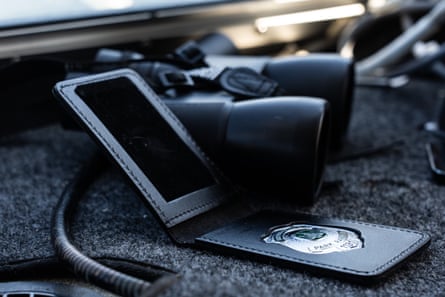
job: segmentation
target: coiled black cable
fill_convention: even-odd
[[[97,262],[81,253],[71,242],[69,238],[69,225],[75,207],[92,182],[102,170],[105,162],[99,154],[95,154],[93,158],[82,168],[74,180],[67,186],[62,195],[57,206],[53,217],[52,234],[52,238],[56,253],[61,260],[71,266],[76,274],[82,277],[87,281],[92,283],[104,289],[125,297],[150,297],[156,295],[168,287],[177,280],[177,275],[172,275],[164,276],[153,282],[146,281],[123,273],[112,269]]]

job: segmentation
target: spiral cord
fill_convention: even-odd
[[[101,156],[94,156],[88,164],[82,168],[76,178],[67,187],[61,197],[55,211],[53,218],[52,235],[53,243],[56,253],[61,260],[69,265],[77,275],[81,276],[83,279],[104,289],[125,297],[151,297],[155,296],[173,284],[178,279],[178,275],[171,275],[163,276],[151,282],[117,271],[99,263],[83,254],[72,244],[69,238],[69,225],[74,208],[80,199],[103,166]]]

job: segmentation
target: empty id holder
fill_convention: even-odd
[[[426,233],[405,229],[345,220],[331,219],[298,213],[254,212],[243,202],[245,197],[241,197],[202,151],[179,121],[140,76],[133,71],[124,69],[60,82],[54,88],[55,95],[69,112],[91,136],[128,178],[137,190],[141,197],[176,243],[209,249],[275,263],[300,270],[326,274],[361,282],[375,282],[383,277],[429,243],[430,238]]]

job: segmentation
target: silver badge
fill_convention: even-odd
[[[300,252],[311,254],[326,254],[336,252],[345,252],[357,249],[363,248],[363,241],[357,233],[347,229],[323,226],[304,224],[292,223],[287,225],[277,226],[270,229],[268,233],[262,238],[264,242],[279,244]]]

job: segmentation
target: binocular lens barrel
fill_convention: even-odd
[[[297,57],[290,57],[273,59],[264,66],[263,74],[278,82],[280,86],[293,96],[305,96],[322,98],[326,100],[330,103],[332,116],[331,139],[330,149],[334,150],[338,150],[342,147],[348,127],[353,101],[354,77],[354,65],[352,60],[331,54],[312,54],[307,56]]]
[[[190,102],[167,100],[166,103],[184,124],[199,144],[218,164],[232,180],[266,196],[274,195],[273,200],[281,199],[292,204],[310,204],[318,194],[321,185],[328,148],[328,142],[330,122],[329,104],[324,100],[306,97],[276,97],[238,102],[218,100]]]

